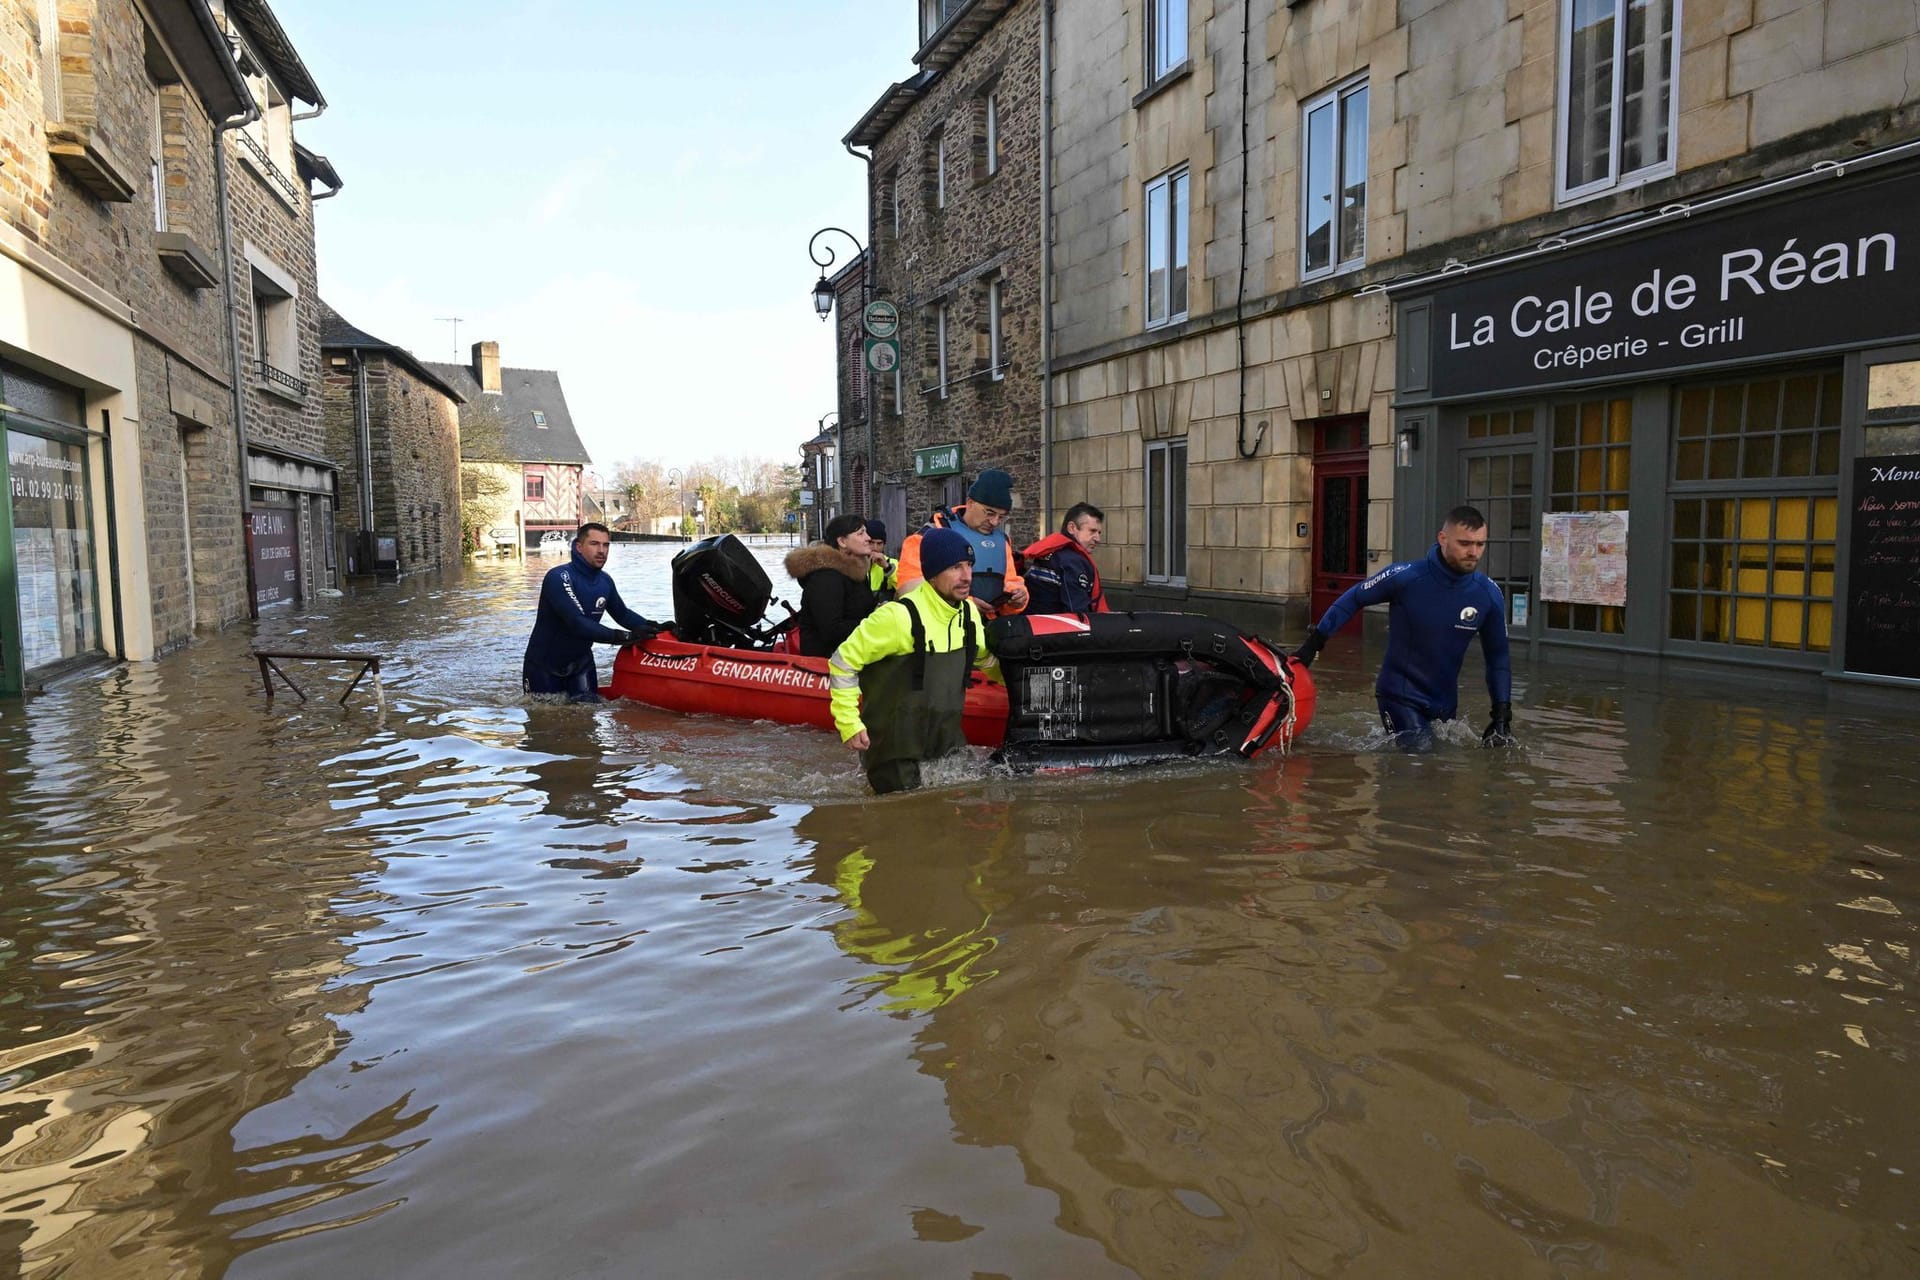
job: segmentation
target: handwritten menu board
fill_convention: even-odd
[[[1855,464],[1847,610],[1846,670],[1854,672],[1920,679],[1920,457],[1859,458]]]

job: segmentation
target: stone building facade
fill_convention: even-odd
[[[463,517],[468,542],[485,548],[489,529],[511,530],[522,550],[537,548],[548,533],[561,533],[570,543],[586,516],[585,472],[593,461],[579,438],[557,371],[502,366],[497,341],[473,343],[469,365],[423,361],[423,367],[459,397]]]
[[[1015,510],[1009,526],[1018,541],[1038,532],[1043,501],[1041,362],[1041,0],[975,0],[922,6],[918,75],[887,90],[845,139],[850,145],[870,147],[868,232],[873,295],[894,302],[901,316],[900,363],[894,377],[873,377],[874,431],[870,502],[896,544],[936,507],[960,500],[971,477],[989,466],[1008,470],[1015,478]],[[853,485],[865,442],[842,409],[843,478]],[[843,318],[839,358],[849,361],[861,346]],[[938,446],[958,446],[958,459]]]
[[[245,610],[239,562],[237,488],[225,315],[218,274],[219,229],[213,124],[244,109],[244,84],[205,6],[189,0],[140,6],[120,0],[0,4],[0,55],[12,83],[0,112],[0,297],[0,398],[7,438],[3,470],[11,536],[0,550],[0,693],[17,693],[71,666],[104,657],[144,658],[185,641],[196,624],[216,625]]]
[[[452,567],[461,559],[460,395],[409,352],[363,332],[321,302],[322,397],[328,456],[339,461],[340,501],[336,524],[338,561],[348,575],[403,574]]]
[[[1863,416],[1907,413],[1895,400],[1916,326],[1911,308],[1863,305],[1804,312],[1801,340],[1748,328],[1702,352],[1679,332],[1632,330],[1627,293],[1557,329],[1545,313],[1556,289],[1605,292],[1612,263],[1695,253],[1683,225],[1769,235],[1789,287],[1813,278],[1818,191],[1850,182],[1885,224],[1859,227],[1849,273],[1859,280],[1874,235],[1900,238],[1909,205],[1898,187],[1920,119],[1904,69],[1920,50],[1910,12],[1845,0],[1571,4],[1571,0],[1365,0],[1287,5],[1227,0],[1058,0],[1053,35],[1051,440],[1056,504],[1084,497],[1109,511],[1101,565],[1116,598],[1214,612],[1294,635],[1340,591],[1390,559],[1421,555],[1449,506],[1472,500],[1496,526],[1486,568],[1507,588],[1520,642],[1842,672],[1848,539],[1831,526],[1857,488],[1847,468],[1895,439]],[[1805,436],[1813,461],[1794,475],[1687,470],[1693,417],[1737,392],[1749,406],[1768,396],[1814,398],[1770,429],[1779,470]],[[1542,537],[1578,515],[1632,509],[1625,605],[1571,599]],[[1757,566],[1731,552],[1692,524],[1744,518],[1762,495],[1771,519],[1814,529],[1792,554],[1774,531]],[[1551,368],[1494,367],[1520,336],[1598,343]],[[1749,319],[1719,296],[1693,314],[1712,324]],[[1472,342],[1480,302],[1503,337]],[[1761,449],[1758,419],[1723,428]],[[1640,357],[1590,353],[1644,341]],[[1578,280],[1541,265],[1558,253]]]
[[[336,464],[327,456],[322,409],[314,201],[309,182],[318,178],[332,195],[340,186],[326,162],[299,147],[294,138],[295,103],[324,110],[324,98],[271,10],[260,0],[213,0],[216,12],[235,43],[256,116],[250,123],[221,134],[231,227],[230,286],[235,305],[246,480],[246,535],[255,609],[305,600],[336,586],[339,570],[333,534],[338,497]]]

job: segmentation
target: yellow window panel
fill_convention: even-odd
[[[1771,540],[1771,528],[1772,500],[1768,498],[1742,499],[1739,504],[1740,537],[1750,540]]]
[[[1779,499],[1777,507],[1776,536],[1783,541],[1804,541],[1807,535],[1809,512],[1809,500],[1804,498],[1783,498]]]
[[[1734,622],[1732,639],[1737,643],[1758,645],[1765,643],[1766,601],[1738,596],[1733,603]]]
[[[1812,650],[1820,652],[1827,652],[1831,650],[1833,609],[1830,603],[1813,603],[1808,606],[1808,624],[1807,647]]]
[[[1805,605],[1799,601],[1776,600],[1772,605],[1772,627],[1770,643],[1776,647],[1799,648],[1802,640],[1805,617]]]
[[[1820,540],[1830,542],[1837,538],[1837,498],[1817,498],[1814,504],[1814,536]]]

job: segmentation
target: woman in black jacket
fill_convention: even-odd
[[[801,583],[802,593],[799,628],[802,654],[827,658],[881,600],[869,584],[870,544],[863,516],[845,513],[826,524],[824,542],[795,549],[786,556],[785,567],[790,576]]]

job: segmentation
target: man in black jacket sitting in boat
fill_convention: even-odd
[[[794,549],[785,559],[787,573],[802,585],[802,597],[799,626],[801,654],[827,658],[881,601],[872,581],[871,543],[863,516],[852,513],[839,515],[827,524],[822,543]]]
[[[646,642],[664,628],[625,606],[605,568],[612,543],[606,525],[591,521],[579,528],[569,563],[550,569],[544,578],[534,627],[523,657],[523,689],[531,694],[563,694],[572,702],[601,702],[592,647],[595,643],[621,645]],[[625,631],[602,624],[602,614],[610,615]]]

